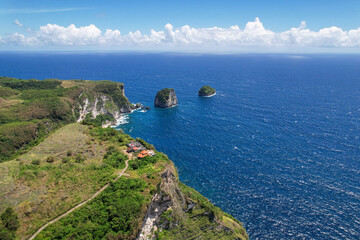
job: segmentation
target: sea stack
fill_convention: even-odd
[[[208,97],[212,96],[216,94],[216,90],[213,88],[207,85],[205,86],[204,86],[199,90],[198,95],[204,97]]]
[[[172,107],[178,104],[178,102],[174,89],[173,89],[166,88],[159,91],[156,96],[155,99],[154,103],[155,107],[166,108]]]

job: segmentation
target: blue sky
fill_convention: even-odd
[[[229,0],[215,1],[191,0],[173,1],[169,0],[165,1],[156,0],[150,1],[137,0],[127,1],[94,0],[90,1],[80,0],[62,0],[58,1],[30,0],[0,0],[0,36],[5,39],[3,45],[9,44],[10,40],[6,40],[7,36],[16,33],[22,34],[26,37],[36,32],[40,27],[49,24],[55,24],[66,28],[73,23],[76,27],[83,27],[92,24],[103,33],[108,29],[119,30],[122,35],[139,30],[143,34],[149,34],[151,29],[158,31],[164,31],[165,24],[170,23],[174,29],[187,25],[195,29],[216,27],[225,28],[236,25],[241,29],[245,28],[246,24],[259,17],[264,28],[276,33],[284,32],[294,27],[298,27],[302,21],[306,21],[306,28],[316,32],[322,29],[336,26],[344,31],[360,28],[360,1],[349,0],[345,1],[333,0],[261,0],[253,1]],[[13,39],[11,45],[16,45]],[[14,23],[16,19],[18,24]]]

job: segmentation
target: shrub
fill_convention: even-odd
[[[71,158],[69,157],[65,157],[62,159],[62,163],[66,163],[70,162]]]
[[[148,175],[147,173],[147,178],[150,179],[154,179],[155,178],[154,175],[153,175],[149,173]]]
[[[18,91],[12,89],[7,87],[0,87],[0,97],[8,97],[13,95],[18,94]]]
[[[47,156],[46,162],[51,163],[52,163],[56,160],[55,159],[53,156],[49,156],[48,158]]]
[[[87,114],[85,118],[82,122],[82,124],[87,125],[98,127],[102,126],[106,121],[115,121],[115,118],[111,115],[107,115],[101,114],[96,116],[96,118],[93,118],[93,116],[90,112],[89,114]]]
[[[36,159],[32,161],[31,164],[36,165],[40,165],[40,160],[38,159]]]
[[[75,160],[76,163],[81,163],[85,161],[85,159],[79,152],[77,155],[76,153]]]
[[[126,137],[121,135],[118,137],[119,144],[120,143],[124,143],[126,141]]]
[[[69,157],[72,156],[72,150],[68,150],[67,153],[68,158]]]
[[[139,166],[138,161],[134,161],[136,162],[131,163],[131,166],[133,170],[135,170],[139,168]]]
[[[111,145],[108,149],[107,153],[104,156],[104,163],[109,165],[113,167],[114,168],[120,168],[125,162],[128,158],[126,155],[114,149]]]
[[[15,239],[15,236],[14,232],[11,231],[1,225],[1,222],[0,224],[0,239],[3,240],[10,240]]]
[[[145,167],[149,164],[154,164],[159,160],[163,158],[160,154],[158,154],[154,156],[147,156],[141,159],[135,159],[133,163],[131,163],[131,167],[135,170],[139,168],[141,168],[140,169]]]
[[[4,227],[11,231],[16,231],[19,226],[19,222],[18,217],[16,213],[13,209],[9,207],[5,211],[1,216],[1,219],[4,225]]]

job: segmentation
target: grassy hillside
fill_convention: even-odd
[[[42,141],[47,134],[62,126],[76,121],[80,117],[79,110],[86,100],[92,104],[97,101],[96,97],[100,96],[104,96],[109,100],[104,105],[106,109],[97,109],[111,113],[117,110],[122,111],[128,111],[130,107],[130,103],[123,93],[124,88],[123,84],[109,81],[94,81],[72,80],[64,81],[53,79],[45,80],[41,81],[37,80],[24,80],[4,77],[0,77],[0,162],[14,158],[19,154],[25,152]],[[101,107],[101,104],[92,107]]]
[[[117,239],[134,239],[139,233],[144,218],[155,193],[165,191],[162,187],[164,183],[163,174],[166,168],[177,175],[174,165],[164,154],[157,152],[157,156],[140,159],[135,159],[131,161],[127,179],[122,179],[118,182],[113,183],[110,188],[93,200],[86,206],[79,209],[60,221],[45,229],[36,239],[49,239],[53,238],[64,239],[94,239],[98,238]],[[240,222],[211,204],[206,198],[194,190],[179,182],[176,176],[179,187],[186,200],[197,204],[192,211],[185,213],[182,208],[179,213],[175,210],[168,210],[162,213],[160,217],[162,223],[169,221],[164,226],[152,232],[153,237],[159,239],[192,239],[196,236],[201,239],[248,239],[247,234]],[[93,129],[93,133],[102,139],[102,129]],[[170,186],[171,191],[175,191],[177,186]],[[171,209],[175,209],[176,202],[173,198],[174,205]]]
[[[133,139],[120,131],[110,128],[95,127],[76,123],[63,127],[51,134],[41,143],[25,154],[21,155],[15,160],[0,163],[0,213],[10,206],[18,214],[20,225],[16,232],[17,239],[24,239],[28,237],[44,224],[77,204],[85,200],[108,182],[113,180],[117,174],[124,166],[125,157],[121,153],[126,148],[125,144]],[[157,152],[156,156],[143,159],[130,161],[128,175],[114,183],[105,191],[86,205],[76,210],[68,216],[51,225],[38,235],[36,239],[94,239],[101,236],[111,239],[132,239],[137,236],[142,226],[143,221],[155,193],[164,191],[161,186],[164,182],[163,172],[168,169],[177,174],[173,164],[164,154]],[[177,183],[186,201],[196,202],[196,206],[192,211],[185,213],[168,210],[160,216],[162,222],[170,221],[153,233],[158,239],[186,239],[197,234],[204,239],[246,239],[246,232],[238,221],[215,207],[204,197],[192,189],[180,183]]]
[[[0,164],[0,213],[4,211],[7,207],[14,207],[19,215],[20,221],[20,227],[16,234],[24,238],[33,232],[47,221],[55,217],[75,204],[88,198],[100,188],[116,176],[117,169],[109,165],[103,163],[103,156],[106,152],[107,147],[94,139],[90,135],[88,127],[78,124],[71,124],[59,129],[48,137],[40,144],[25,154],[21,155],[15,160],[4,162]]]

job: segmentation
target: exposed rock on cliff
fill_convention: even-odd
[[[207,85],[205,86],[204,86],[199,90],[198,95],[201,96],[206,97],[214,95],[216,92],[217,91],[213,88]]]
[[[166,108],[172,107],[178,104],[178,102],[174,89],[165,88],[165,89],[160,90],[157,94],[155,98],[155,102],[154,103],[155,107]]]
[[[91,113],[94,118],[99,115],[109,115],[116,119],[119,118],[121,113],[127,113],[131,112],[132,108],[131,104],[126,97],[124,93],[124,85],[120,83],[108,81],[100,81],[84,84],[80,84],[81,92],[75,104],[74,109],[77,109],[79,113],[79,118],[78,116],[77,122],[84,120],[87,114]]]
[[[153,197],[143,222],[142,228],[137,239],[141,240],[152,239],[193,239],[196,235],[196,239],[248,239],[248,235],[240,222],[212,205],[207,199],[194,190],[179,182],[176,172],[173,166],[169,166],[161,173],[161,183],[158,191]]]

